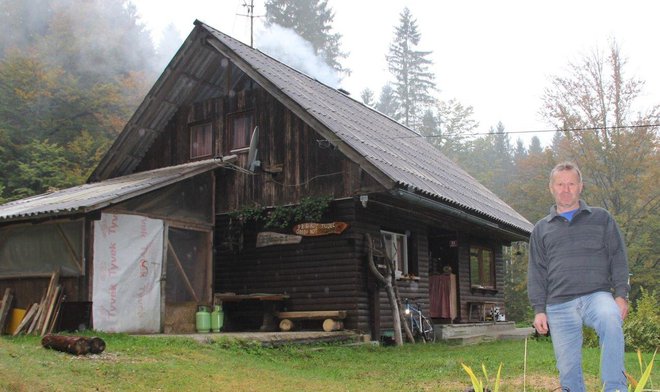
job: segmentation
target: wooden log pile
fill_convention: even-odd
[[[59,283],[60,271],[58,270],[52,274],[49,285],[40,302],[31,304],[26,311],[25,315],[14,332],[13,337],[22,333],[43,336],[53,331],[58,319],[62,303],[65,298],[62,287]],[[3,323],[0,323],[0,331],[3,326]]]

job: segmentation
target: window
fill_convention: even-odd
[[[489,288],[495,288],[495,270],[494,259],[492,250],[486,248],[475,246],[470,247],[470,269],[471,287]]]
[[[234,113],[228,117],[228,122],[230,142],[230,150],[233,150],[245,148],[249,146],[253,128],[253,113],[251,112]]]
[[[195,125],[190,127],[190,158],[195,159],[211,157],[213,149],[212,138],[213,140],[212,123],[205,123],[203,124]]]
[[[408,249],[407,242],[407,235],[386,231],[381,231],[384,242],[386,254],[394,263],[396,277],[405,276],[413,272],[409,267]]]

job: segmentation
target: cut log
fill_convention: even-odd
[[[58,351],[65,352],[76,355],[84,355],[90,353],[90,343],[85,337],[56,335],[46,334],[42,339],[41,343],[44,348],[53,349]]]
[[[90,353],[94,354],[98,354],[102,353],[105,349],[106,348],[106,344],[104,340],[98,337],[90,337],[92,338],[87,338],[89,345],[90,349]]]
[[[294,329],[295,325],[293,321],[289,319],[282,319],[279,324],[280,330],[284,332],[286,332],[290,331]]]
[[[336,331],[344,329],[343,328],[343,322],[340,320],[326,319],[323,323],[323,330],[326,332]]]

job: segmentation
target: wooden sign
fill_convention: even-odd
[[[300,235],[294,235],[284,234],[273,232],[261,232],[257,234],[256,247],[262,247],[275,245],[292,244],[297,244],[301,242],[302,238]]]
[[[320,236],[334,234],[341,234],[347,227],[348,229],[348,224],[344,222],[333,222],[331,223],[304,223],[296,225],[292,228],[294,233],[302,236]]]

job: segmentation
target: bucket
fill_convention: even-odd
[[[16,330],[23,319],[26,313],[26,309],[17,308],[13,308],[10,313],[10,314],[6,328],[6,332],[9,334],[13,334]]]

